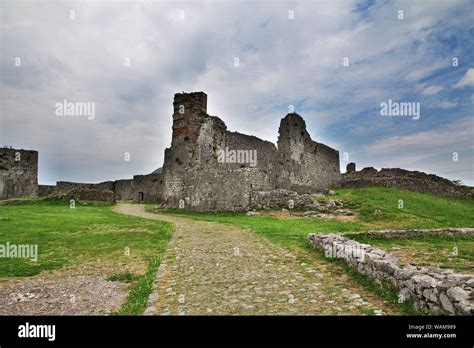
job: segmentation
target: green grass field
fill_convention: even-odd
[[[442,236],[433,235],[429,236],[420,236],[409,238],[396,238],[390,239],[356,236],[352,237],[357,241],[377,246],[392,253],[398,257],[402,264],[410,264],[422,266],[438,266],[444,268],[450,268],[462,273],[470,273],[474,272],[474,236]]]
[[[317,218],[287,217],[270,216],[265,214],[258,216],[248,217],[243,213],[196,213],[173,209],[158,209],[158,211],[189,217],[195,219],[228,223],[249,229],[273,242],[289,248],[305,246],[308,233],[341,233],[355,231],[390,229],[461,227],[474,227],[474,200],[451,199],[392,188],[365,188],[367,189],[338,190],[337,195],[323,198],[322,200],[333,199],[340,199],[344,202],[344,206],[354,211],[356,215],[355,221],[326,220]],[[147,205],[146,209],[151,212],[157,211],[156,205]],[[403,208],[399,208],[399,200],[403,200]],[[377,209],[380,213],[374,214]]]
[[[112,205],[89,202],[85,205],[77,204],[75,208],[70,208],[68,202],[57,202],[45,200],[25,200],[21,205],[0,205],[0,243],[21,244],[37,244],[39,253],[37,262],[22,258],[0,258],[0,280],[6,280],[16,277],[34,276],[44,271],[89,263],[102,267],[110,265],[119,265],[124,269],[136,272],[129,283],[129,297],[121,314],[139,314],[150,291],[154,274],[159,264],[160,255],[164,250],[171,235],[173,226],[165,222],[144,219],[118,214],[112,211]]]
[[[46,199],[18,200],[18,205],[10,205],[0,202],[0,243],[23,244],[38,244],[39,257],[37,262],[19,258],[0,258],[0,281],[21,277],[35,276],[45,271],[90,264],[106,267],[110,265],[120,265],[123,271],[108,278],[112,281],[119,280],[128,283],[129,298],[117,314],[139,314],[143,312],[162,253],[165,249],[174,227],[169,223],[118,214],[112,211],[113,205],[89,202],[85,205],[77,204],[73,210],[67,201],[58,202]],[[231,213],[205,214],[166,209],[150,204],[146,205],[146,211],[180,215],[199,220],[214,221],[232,224],[250,230],[263,237],[288,249],[309,251],[306,241],[307,233],[342,233],[356,231],[390,229],[458,227],[474,227],[474,201],[444,198],[392,188],[368,188],[353,190],[338,190],[336,196],[321,198],[322,202],[328,199],[339,199],[355,213],[353,221],[263,214],[259,216],[248,217],[243,213]],[[474,265],[474,238],[425,237],[419,238],[385,240],[366,238],[361,241],[392,250],[399,250],[399,254],[409,262],[420,263],[440,263],[447,266],[465,268]],[[455,245],[458,253],[454,258],[451,253]]]
[[[323,203],[329,199],[341,199],[345,208],[350,208],[355,214],[354,221],[327,220],[318,218],[286,217],[265,214],[249,217],[242,213],[222,213],[210,214],[186,212],[181,210],[162,209],[155,205],[147,205],[146,210],[153,212],[161,212],[189,217],[194,219],[227,223],[251,230],[274,243],[297,252],[303,250],[311,252],[313,258],[321,260],[325,258],[321,253],[311,250],[306,242],[308,233],[340,233],[371,230],[461,227],[474,227],[474,200],[445,198],[393,188],[338,189],[336,196],[326,196],[319,199]],[[470,271],[470,267],[474,265],[474,236],[460,237],[431,236],[405,239],[381,239],[364,237],[357,237],[362,242],[379,246],[393,252],[393,248],[399,249],[397,255],[402,262],[426,265],[438,265],[454,268],[460,272]],[[398,292],[387,283],[378,284],[368,277],[358,273],[340,260],[325,260],[341,266],[336,272],[344,271],[357,283],[395,305],[408,315],[419,315],[424,313],[416,310],[408,303],[398,304]],[[452,253],[454,245],[458,252],[455,257]],[[303,257],[302,261],[311,263],[310,259]]]

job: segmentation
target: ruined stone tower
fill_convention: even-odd
[[[293,112],[281,119],[277,145],[250,135],[229,131],[221,118],[207,114],[207,95],[203,92],[175,93],[173,105],[171,146],[165,150],[164,167],[147,175],[136,175],[133,179],[96,184],[64,183],[58,182],[56,189],[60,191],[78,187],[106,189],[123,198],[132,196],[135,202],[160,202],[170,208],[183,208],[196,211],[240,211],[254,208],[284,206],[290,201],[306,200],[308,204],[312,204],[312,197],[300,198],[307,194],[323,191],[339,180],[339,152],[329,147],[312,140],[302,117]],[[0,153],[0,198],[33,196],[37,194],[38,153],[34,151],[3,149]],[[51,192],[51,188],[45,187],[45,193]]]
[[[36,196],[38,192],[38,152],[29,150],[6,148],[0,148],[0,199],[16,197],[27,197]]]
[[[63,195],[74,189],[88,189],[113,192],[118,199],[132,199],[136,202],[159,202],[170,208],[183,208],[196,211],[241,211],[256,208],[267,208],[288,207],[291,201],[295,207],[314,207],[313,199],[310,194],[324,191],[331,187],[351,187],[392,186],[448,196],[473,197],[473,188],[453,183],[449,180],[432,175],[398,169],[382,169],[379,173],[374,167],[356,171],[355,163],[349,163],[342,178],[339,169],[339,152],[326,145],[312,140],[303,117],[291,112],[281,119],[277,144],[249,135],[229,131],[221,118],[207,114],[207,96],[204,92],[182,93],[175,94],[173,104],[171,147],[166,149],[163,167],[145,175],[136,175],[131,179],[92,183],[57,182],[56,186],[38,184],[38,152],[8,148],[0,148],[0,199],[18,197],[45,196],[58,193]]]
[[[300,193],[312,193],[325,189],[339,178],[339,155],[337,151],[325,145],[312,141],[304,121],[298,114],[290,114],[281,120],[279,132],[278,148],[272,143],[253,136],[228,131],[224,122],[219,117],[207,115],[207,95],[201,92],[175,94],[171,147],[165,150],[165,157],[163,172],[162,202],[169,207],[179,207],[180,203],[188,209],[202,211],[227,210],[243,210],[251,206],[256,193],[274,190],[290,190]],[[250,163],[245,160],[254,157],[255,161]],[[226,155],[221,156],[224,150]]]
[[[172,128],[173,132],[172,137],[172,145],[181,141],[196,141],[202,121],[207,113],[207,95],[203,92],[196,92],[192,93],[175,93],[173,105],[174,109],[173,118],[173,124]]]
[[[279,175],[277,180],[278,185],[299,192],[310,192],[316,189],[323,189],[331,186],[334,182],[338,180],[340,175],[339,162],[339,152],[326,145],[313,141],[306,128],[306,124],[303,118],[299,115],[295,113],[290,113],[280,121],[279,134],[277,143],[280,159]]]

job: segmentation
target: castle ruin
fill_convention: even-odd
[[[198,211],[243,210],[256,205],[254,201],[259,193],[276,190],[292,191],[299,194],[319,192],[326,189],[339,179],[339,155],[338,151],[312,140],[306,129],[305,121],[296,113],[289,114],[281,120],[277,145],[253,136],[228,131],[224,122],[219,117],[207,115],[207,95],[203,92],[175,94],[171,147],[165,150],[165,157],[161,179],[162,191],[157,194],[166,206],[179,208],[179,202],[184,200],[185,208]]]
[[[132,199],[136,202],[158,202],[169,208],[182,208],[194,211],[241,211],[256,208],[270,208],[294,204],[295,208],[310,207],[313,202],[310,194],[327,191],[330,187],[342,187],[393,186],[449,196],[473,196],[473,188],[455,184],[450,181],[431,174],[395,169],[383,169],[379,172],[373,168],[366,168],[357,172],[354,163],[347,164],[347,173],[341,175],[339,168],[339,154],[337,150],[311,139],[302,116],[291,112],[281,119],[277,144],[249,135],[229,131],[221,118],[207,114],[207,95],[203,92],[175,93],[171,145],[165,152],[163,167],[147,175],[136,175],[131,179],[120,180],[91,184],[58,181],[56,186],[37,185],[38,163],[38,153],[34,151],[0,148],[0,199],[14,197],[46,196],[52,194],[66,194],[72,190],[94,190],[90,197],[98,197],[98,191],[106,192],[117,199]],[[20,153],[20,161],[15,160]]]

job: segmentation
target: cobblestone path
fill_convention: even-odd
[[[337,266],[316,258],[307,264],[286,249],[273,244],[249,231],[223,223],[205,222],[170,215],[149,213],[145,212],[142,205],[122,204],[116,207],[116,212],[152,219],[157,219],[174,223],[176,228],[170,241],[157,274],[153,291],[149,298],[145,314],[150,315],[367,315],[398,314],[390,305],[357,286],[343,273],[332,272],[329,268]]]

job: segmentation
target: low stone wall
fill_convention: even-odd
[[[132,195],[133,201],[137,203],[144,202],[159,202],[161,201],[163,185],[163,174],[150,174],[148,175],[136,175],[133,177],[132,188]]]
[[[456,184],[449,180],[432,174],[428,174],[418,171],[411,171],[398,168],[384,168],[379,171],[371,166],[358,171],[349,171],[341,175],[341,180],[335,185],[339,188],[352,188],[377,187],[396,187],[424,193],[429,193],[437,195],[455,197],[463,197],[474,198],[474,187]]]
[[[95,190],[114,191],[114,182],[110,181],[103,182],[99,183],[81,183],[61,181],[58,181],[56,187],[57,192],[60,193],[64,193],[68,192],[73,189],[88,189]]]
[[[457,236],[465,236],[474,234],[474,228],[446,228],[444,229],[422,229],[400,230],[383,230],[375,231],[357,232],[345,233],[344,236],[352,238],[359,236],[365,237],[384,238],[388,239],[393,238],[405,238],[421,236],[434,235]]]
[[[134,191],[134,183],[132,179],[125,179],[123,180],[109,181],[98,183],[80,183],[74,182],[58,181],[56,186],[40,185],[40,196],[46,196],[50,194],[55,193],[62,195],[69,193],[71,190],[96,191],[113,192],[118,200],[133,199]]]
[[[409,266],[401,267],[397,258],[383,250],[348,239],[340,235],[332,234],[308,234],[308,241],[311,246],[322,249],[327,257],[343,259],[360,273],[371,277],[380,284],[383,280],[388,280],[399,292],[400,301],[410,301],[417,308],[427,309],[431,314],[441,314],[445,312],[454,315],[474,315],[474,276],[467,274],[457,274],[451,270],[429,269],[425,267],[417,267]]]
[[[250,194],[251,197],[249,206],[251,209],[258,208],[268,209],[285,207],[286,208],[314,208],[316,205],[311,195],[307,194],[298,194],[298,192],[281,189],[274,189],[276,190],[262,191],[252,191]],[[290,207],[291,200],[293,203],[293,207]]]
[[[114,191],[115,195],[118,200],[128,200],[133,199],[134,190],[133,189],[133,180],[131,179],[126,179],[122,180],[116,180],[114,183]]]
[[[54,185],[38,185],[38,196],[41,197],[45,197],[50,195],[56,192],[56,186]]]
[[[87,188],[79,187],[80,188],[75,188],[66,192],[60,192],[56,193],[58,198],[71,197],[79,201],[100,201],[114,203],[116,202],[115,196],[113,191],[107,190],[99,190]]]

